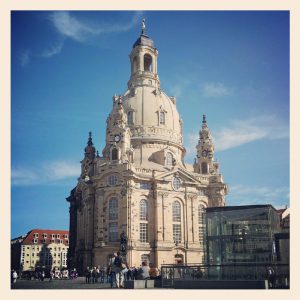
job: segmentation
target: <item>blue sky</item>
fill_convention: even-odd
[[[12,12],[11,59],[11,177],[11,237],[23,234],[33,228],[68,229],[69,219],[68,204],[65,199],[75,185],[80,172],[80,162],[90,129],[97,149],[101,153],[104,146],[106,118],[111,108],[113,95],[125,93],[130,73],[129,54],[133,44],[140,33],[141,18],[146,18],[147,31],[159,50],[158,69],[162,88],[169,96],[176,96],[178,109],[184,121],[184,143],[187,150],[185,161],[192,164],[203,112],[207,115],[207,121],[213,135],[216,152],[215,157],[219,161],[224,180],[230,186],[226,205],[267,204],[282,207],[289,204],[289,15],[286,11],[183,11],[104,12],[98,11],[70,12],[56,11]]]

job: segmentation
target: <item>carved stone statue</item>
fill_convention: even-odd
[[[142,34],[145,34],[146,25],[145,24],[145,19],[143,19],[142,22],[142,27],[141,25],[142,30]]]

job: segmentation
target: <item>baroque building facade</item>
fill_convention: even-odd
[[[161,89],[157,68],[158,51],[155,47],[152,39],[146,33],[143,21],[142,32],[134,44],[130,54],[131,74],[125,94],[113,97],[112,109],[106,121],[106,143],[101,156],[96,152],[90,132],[81,167],[81,174],[77,184],[67,199],[70,204],[70,230],[69,263],[81,270],[91,265],[106,265],[111,254],[119,249],[120,234],[124,231],[128,239],[127,260],[130,266],[139,266],[144,259],[158,266],[171,263],[201,263],[204,258],[203,235],[203,211],[205,207],[224,206],[227,187],[219,171],[219,165],[214,159],[214,147],[205,116],[202,121],[194,166],[184,162],[185,150],[183,143],[182,130],[183,122],[177,110],[175,97],[170,97]]]

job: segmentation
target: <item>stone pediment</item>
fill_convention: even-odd
[[[185,170],[178,168],[179,169],[172,170],[172,171],[161,174],[155,177],[156,180],[168,180],[166,181],[172,180],[173,176],[178,177],[184,182],[187,182],[195,184],[199,184],[200,183],[199,180],[190,173]]]

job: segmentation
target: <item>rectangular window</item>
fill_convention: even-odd
[[[34,237],[35,239],[39,237],[39,234],[38,233],[34,233]]]
[[[37,244],[38,243],[38,239],[34,239],[34,243]]]
[[[148,242],[148,224],[146,223],[140,223],[140,242]]]
[[[181,224],[173,224],[173,238],[174,242],[179,243],[181,243]]]
[[[118,223],[116,222],[110,222],[109,225],[109,242],[114,242],[119,240],[118,233]]]

